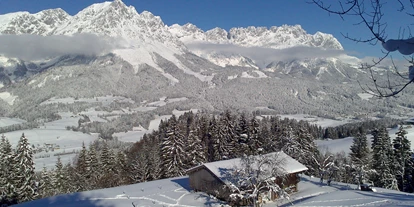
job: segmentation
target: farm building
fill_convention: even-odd
[[[195,191],[201,191],[213,195],[218,198],[230,202],[230,197],[234,192],[232,186],[240,184],[240,182],[236,183],[238,179],[233,176],[241,176],[231,172],[241,171],[239,170],[247,167],[245,162],[240,158],[233,159],[206,163],[192,168],[186,171],[189,176],[190,187]],[[285,189],[289,189],[289,193],[297,191],[297,185],[300,180],[298,174],[307,170],[307,168],[296,160],[282,152],[269,153],[269,154],[253,156],[257,162],[264,158],[274,160],[277,165],[273,165],[275,169],[269,170],[266,172],[282,172],[280,173],[275,173],[279,176],[265,175],[279,186]],[[266,188],[259,194],[261,195],[259,199],[265,201],[272,201],[277,198],[277,194]],[[252,165],[248,168],[255,168],[256,164],[251,163]],[[250,203],[250,201],[242,201],[242,204]],[[254,172],[257,172],[257,169],[250,169]],[[278,161],[283,160],[282,163]]]

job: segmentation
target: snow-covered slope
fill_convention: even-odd
[[[192,207],[209,206],[213,207],[218,206],[229,206],[222,202],[201,192],[194,192],[190,189],[188,176],[173,178],[117,187],[57,196],[42,199],[16,205],[16,207],[41,207],[45,206],[54,207],[74,206],[83,207],[97,207],[95,206],[110,207],[141,206],[175,206]],[[331,186],[319,182],[318,178],[311,178],[303,176],[298,185],[298,192],[293,194],[289,200],[281,200],[265,204],[264,207],[277,206],[310,206],[314,207],[325,206],[337,207],[342,206],[414,206],[414,195],[386,189],[376,188],[377,192],[369,192],[357,190],[355,185],[351,185],[333,182]]]
[[[16,207],[22,207],[26,206],[35,207],[42,207],[46,206],[53,207],[75,206],[80,207],[94,207],[98,206],[107,207],[151,206],[155,207],[172,206],[193,207],[208,206],[215,207],[224,206],[224,203],[214,198],[202,193],[193,193],[189,187],[189,182],[188,177],[177,177],[168,179],[154,181],[112,188],[96,190],[65,195],[55,196],[50,198],[46,198],[16,205]]]

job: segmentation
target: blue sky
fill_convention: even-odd
[[[355,21],[349,18],[344,21],[337,16],[333,16],[304,0],[263,0],[259,1],[247,0],[122,0],[125,4],[134,6],[139,13],[145,10],[149,11],[156,15],[161,17],[165,24],[170,25],[175,23],[182,24],[189,22],[194,24],[204,30],[220,27],[228,30],[233,27],[262,26],[268,27],[286,24],[290,25],[299,24],[309,33],[314,33],[317,31],[333,34],[341,43],[348,52],[359,57],[368,56],[376,56],[381,55],[381,45],[372,46],[367,44],[353,42],[344,38],[341,34],[349,32],[352,35],[365,37],[367,31],[365,27],[358,27],[354,25]],[[103,2],[98,0],[0,0],[0,14],[18,11],[28,11],[32,13],[51,8],[61,8],[70,14],[73,15],[84,8],[94,3]],[[395,39],[401,26],[406,23],[402,20],[408,19],[397,12],[395,12],[396,8],[387,8],[392,15],[385,16],[390,24],[388,30]]]

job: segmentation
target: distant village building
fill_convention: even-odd
[[[224,173],[240,167],[242,166],[241,158],[236,158],[234,159],[226,160],[207,163],[197,166],[186,171],[189,176],[189,180],[190,188],[196,191],[204,192],[222,200],[230,201],[229,200],[232,193],[230,185],[233,185],[234,179],[228,177],[228,173]],[[283,152],[276,152],[263,155],[266,156],[278,155],[284,159],[283,166],[280,166],[284,171],[283,179],[277,177],[273,179],[279,186],[283,186],[285,188],[289,188],[291,193],[297,191],[297,185],[301,178],[297,175],[309,169],[308,168]],[[275,193],[267,192],[261,192],[271,201],[277,199],[277,195]]]

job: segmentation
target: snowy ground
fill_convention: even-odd
[[[319,149],[323,151],[327,149],[332,152],[339,152],[344,151],[342,152],[349,153],[350,151],[350,145],[351,147],[353,141],[353,137],[348,137],[346,138],[330,140],[317,140],[315,141]],[[407,137],[409,141],[410,139],[411,145],[411,149],[414,149],[414,126],[406,125],[404,125],[404,127],[407,132]],[[398,130],[398,127],[389,130],[389,134],[392,140],[394,139]],[[369,146],[371,143],[371,135],[367,135]]]
[[[188,177],[179,177],[174,178],[149,182],[111,188],[71,194],[42,199],[16,205],[16,207],[42,207],[46,206],[53,207],[108,207],[133,207],[132,202],[136,206],[166,207],[167,206],[193,207],[206,206],[217,207],[222,205],[223,203],[203,193],[192,193],[189,187],[189,182]]]
[[[277,115],[279,116],[283,119],[285,118],[292,119],[308,121],[309,123],[317,125],[323,127],[333,127],[342,125],[348,123],[349,123],[353,120],[349,119],[336,120],[324,118],[311,115],[303,114],[293,114],[291,115]]]
[[[26,121],[16,118],[0,117],[0,127],[4,127],[16,124],[20,124],[26,122]]]
[[[225,204],[203,193],[197,192],[192,192],[189,186],[189,178],[187,176],[130,185],[71,194],[42,199],[18,205],[15,207],[41,207],[45,206],[54,207],[67,207],[71,206],[84,207],[122,207],[133,206],[132,203],[136,206],[167,207],[179,206],[186,207],[209,206],[213,207],[217,206],[226,206]],[[357,190],[355,185],[351,185],[340,183],[333,183],[329,187],[325,183],[321,184],[317,178],[311,178],[304,175],[298,187],[299,191],[291,196],[290,200],[282,200],[265,204],[264,207],[279,206],[304,206],[313,207],[326,206],[337,207],[348,206],[352,207],[363,206],[414,206],[414,195],[380,188],[376,188],[377,192],[368,192]]]
[[[323,206],[340,207],[346,206],[353,207],[362,206],[366,207],[373,206],[391,206],[395,207],[400,206],[414,206],[414,195],[397,191],[383,189],[381,188],[375,188],[378,192],[371,192],[356,190],[357,186],[348,184],[333,182],[331,186],[327,186],[326,183],[321,184],[317,178],[310,178],[307,176],[303,176],[301,181],[298,187],[299,191],[292,196],[290,201],[277,202],[281,206],[296,206],[319,207]],[[264,206],[276,206],[274,202]]]

